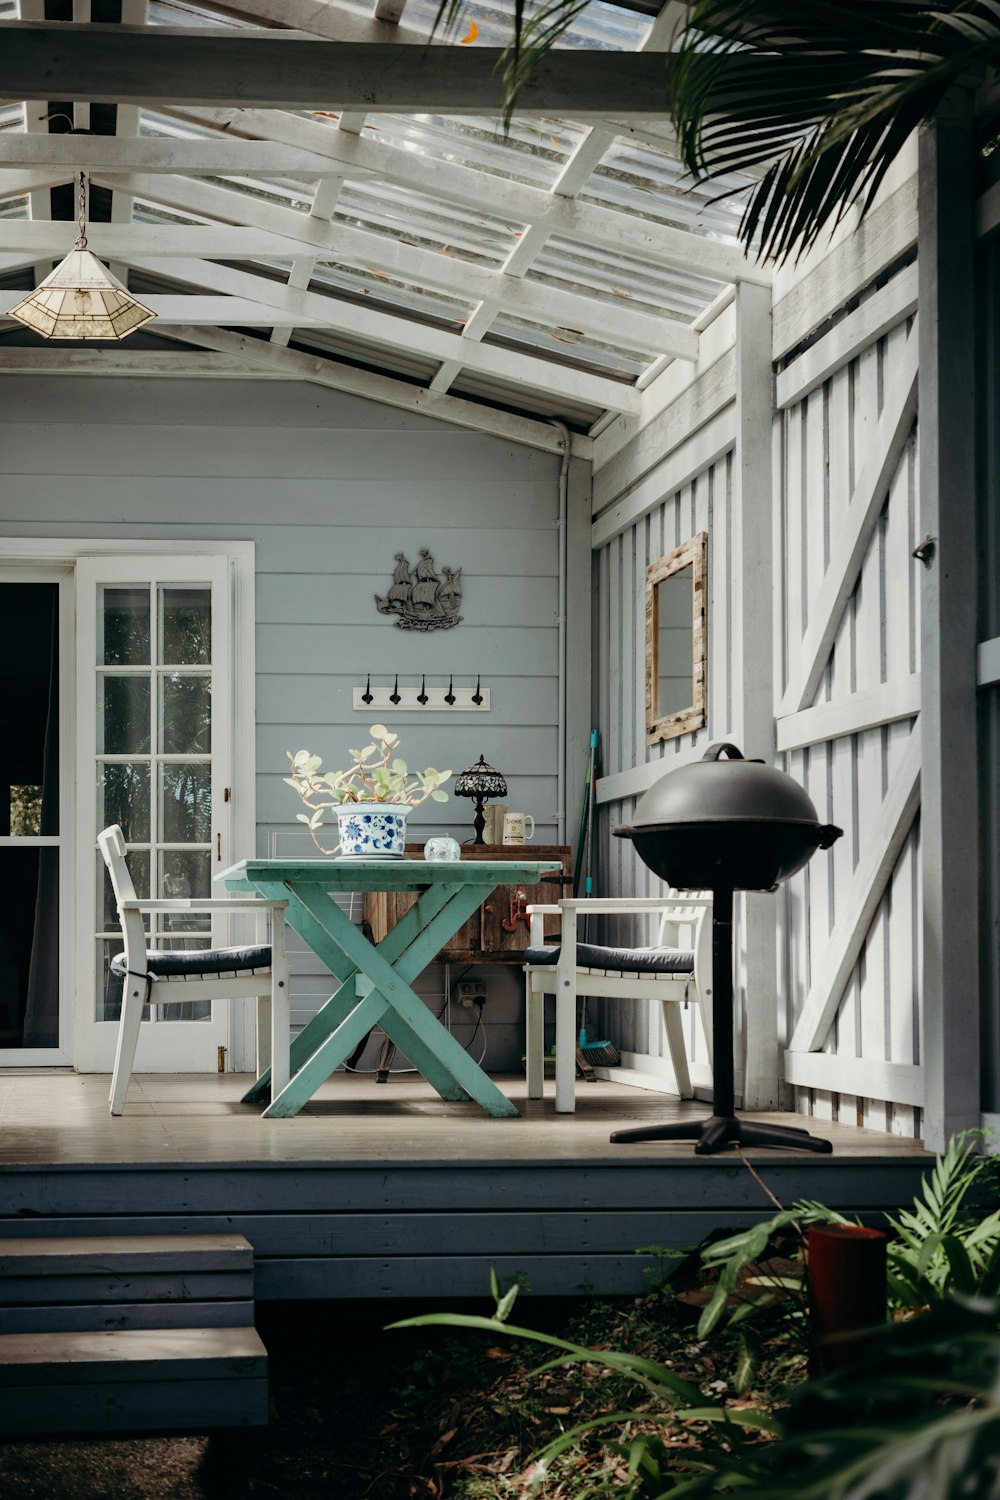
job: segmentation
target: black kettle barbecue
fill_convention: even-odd
[[[733,1060],[732,910],[734,890],[770,891],[803,868],[816,850],[829,848],[843,832],[833,824],[821,824],[811,799],[792,778],[758,760],[746,760],[733,744],[710,745],[701,760],[665,774],[637,803],[633,824],[613,829],[616,836],[631,839],[641,859],[654,873],[676,889],[710,889],[713,893],[713,1115],[705,1120],[625,1130],[612,1134],[611,1142],[693,1139],[697,1154],[710,1154],[732,1144],[782,1146],[828,1153],[832,1145],[798,1128],[743,1121],[736,1117]]]

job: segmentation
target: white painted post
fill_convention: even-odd
[[[926,1085],[924,1136],[928,1149],[941,1149],[953,1132],[980,1124],[979,824],[976,680],[976,539],[974,399],[974,139],[969,98],[955,90],[919,135],[920,531],[934,540],[933,554],[921,569],[921,671],[923,955],[924,1015],[922,1056]]]
[[[772,634],[773,564],[771,540],[773,387],[771,363],[771,289],[742,283],[737,288],[736,394],[737,412],[736,474],[731,557],[735,638],[740,642],[737,695],[733,698],[734,726],[743,753],[773,762],[776,753]],[[750,893],[744,899],[745,996],[743,1108],[776,1108],[783,1102],[782,1061],[778,1032],[776,904],[774,896]]]

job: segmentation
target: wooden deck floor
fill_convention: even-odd
[[[109,1117],[106,1076],[30,1071],[0,1074],[0,1236],[243,1232],[255,1248],[257,1299],[482,1296],[492,1267],[504,1278],[520,1273],[542,1295],[573,1293],[584,1285],[606,1294],[640,1291],[655,1256],[635,1254],[638,1246],[695,1245],[709,1234],[768,1218],[775,1209],[762,1184],[786,1206],[806,1197],[866,1218],[910,1202],[929,1158],[914,1141],[786,1115],[753,1117],[800,1124],[833,1140],[831,1156],[763,1149],[746,1153],[754,1171],[732,1151],[701,1159],[687,1143],[610,1144],[609,1133],[620,1126],[703,1116],[711,1108],[611,1082],[580,1083],[577,1114],[556,1117],[553,1098],[528,1102],[523,1077],[497,1080],[523,1112],[517,1120],[491,1120],[476,1106],[445,1103],[416,1075],[395,1076],[388,1084],[337,1074],[295,1119],[269,1121],[239,1100],[250,1079],[232,1075],[142,1075],[134,1078],[124,1116]]]
[[[496,1081],[522,1112],[518,1120],[491,1120],[477,1105],[446,1103],[418,1075],[400,1074],[381,1086],[372,1078],[339,1074],[292,1120],[265,1120],[257,1107],[239,1103],[252,1078],[241,1075],[138,1075],[132,1079],[124,1116],[112,1119],[107,1109],[107,1076],[59,1072],[0,1073],[0,1164],[94,1164],[118,1162],[445,1162],[622,1160],[626,1155],[643,1160],[690,1160],[693,1150],[688,1143],[611,1145],[609,1132],[620,1127],[698,1118],[712,1112],[707,1105],[601,1080],[578,1086],[578,1109],[574,1115],[555,1115],[553,1085],[547,1082],[544,1101],[528,1100],[524,1078],[502,1077]],[[833,1141],[836,1157],[910,1157],[923,1154],[919,1143],[880,1133],[789,1115],[749,1114],[747,1118],[799,1125]],[[804,1159],[804,1152],[749,1151],[751,1157]]]

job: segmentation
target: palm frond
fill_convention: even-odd
[[[919,0],[695,0],[673,72],[673,112],[684,162],[696,178],[707,179],[765,163],[766,170],[749,197],[740,231],[744,244],[758,243],[761,257],[780,261],[810,249],[824,231],[833,231],[852,207],[866,212],[903,144],[915,128],[930,117],[948,90],[971,74],[1000,63],[1000,4],[995,0],[955,0],[950,6]]]

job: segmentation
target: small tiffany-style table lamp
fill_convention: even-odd
[[[474,799],[476,807],[474,823],[475,831],[474,843],[479,846],[485,843],[483,836],[485,821],[483,810],[484,802],[506,796],[507,784],[502,774],[487,763],[482,755],[477,763],[457,777],[454,788],[454,795]]]

